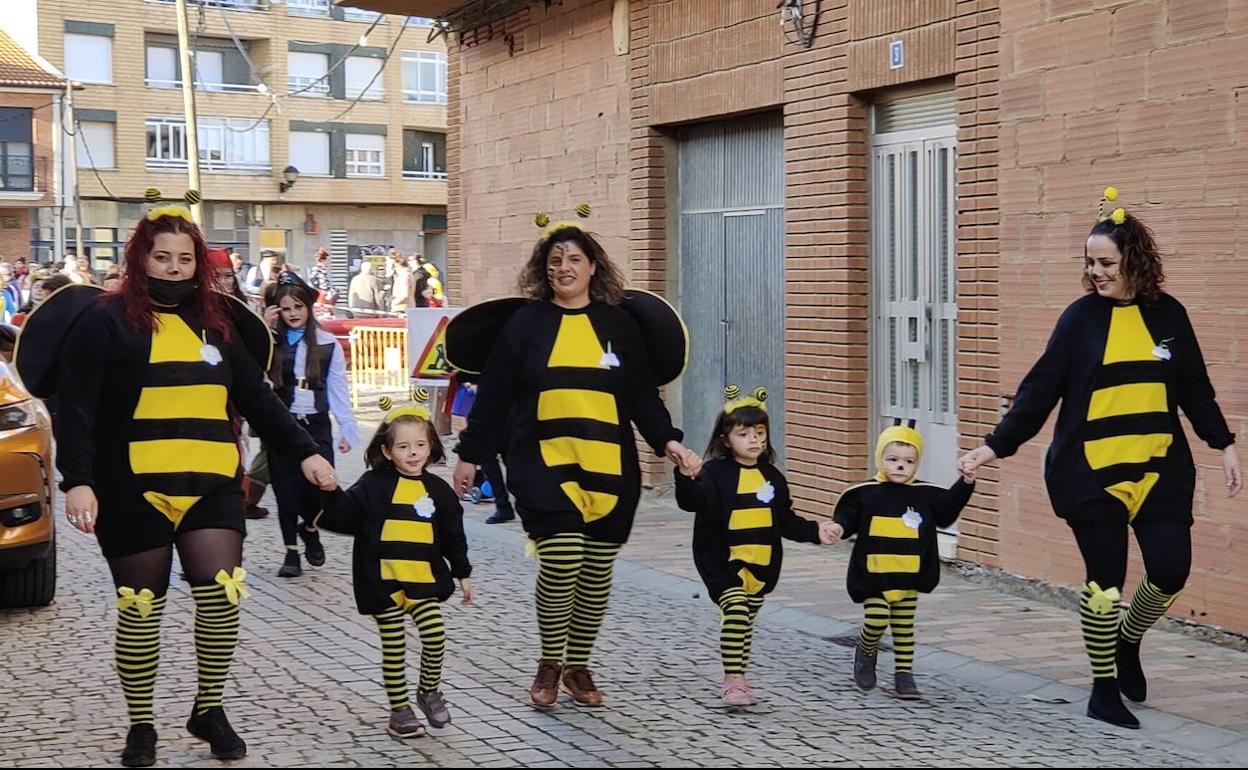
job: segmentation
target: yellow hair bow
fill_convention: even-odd
[[[234,567],[232,574],[228,573],[223,569],[219,570],[215,577],[215,581],[224,587],[227,599],[231,604],[238,605],[241,599],[249,598],[250,592],[245,583],[247,572],[241,567]]]
[[[146,619],[153,612],[154,593],[148,588],[142,589],[136,593],[134,588],[123,586],[118,589],[119,596],[117,602],[118,609],[123,612],[130,607],[136,607],[140,617]]]

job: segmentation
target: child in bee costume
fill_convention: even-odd
[[[896,425],[885,430],[877,439],[875,479],[849,487],[839,499],[833,516],[840,537],[857,535],[848,566],[847,585],[852,600],[864,606],[864,622],[854,656],[854,682],[863,693],[875,687],[877,655],[881,638],[891,625],[895,654],[895,695],[905,700],[921,697],[913,676],[914,630],[918,593],[930,593],[939,582],[940,572],[936,529],[953,525],[974,492],[973,479],[961,477],[948,489],[914,479],[922,456],[923,438],[913,427]]]
[[[721,654],[725,675],[721,694],[725,705],[736,708],[756,704],[755,696],[744,675],[750,656],[756,618],[766,596],[779,583],[784,539],[819,544],[835,543],[831,522],[818,523],[795,514],[784,475],[774,465],[775,453],[769,439],[769,417],[764,408],[766,389],[759,388],[753,397],[740,398],[736,385],[724,389],[729,402],[718,416],[699,475],[677,466],[674,473],[678,503],[682,509],[696,513],[693,541],[694,561],[712,599],[721,610]]]
[[[330,493],[324,509],[315,520],[315,526],[354,537],[353,582],[358,611],[377,620],[383,648],[383,677],[391,711],[388,733],[401,738],[422,736],[425,729],[409,704],[405,664],[406,636],[403,617],[410,616],[421,637],[421,671],[416,703],[434,728],[445,727],[452,719],[439,687],[446,641],[440,605],[454,593],[454,581],[459,579],[465,605],[472,602],[473,592],[461,504],[449,485],[428,470],[428,464],[444,461],[443,449],[426,406],[416,403],[388,413],[365,451],[369,468],[349,490]],[[381,399],[383,410],[391,405],[389,397]]]

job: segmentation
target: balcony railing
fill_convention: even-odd
[[[259,85],[228,83],[196,83],[196,90],[212,92],[247,93],[259,93]],[[148,77],[145,81],[147,87],[169,89],[182,88],[182,81],[178,80],[152,79]]]
[[[414,89],[404,89],[403,92],[404,101],[411,103],[438,104],[447,104],[447,94],[443,92]]]
[[[382,15],[378,12],[348,7],[343,7],[343,19],[349,21],[372,22]]]
[[[447,179],[448,175],[447,172],[429,171],[405,168],[403,171],[403,178],[408,179],[433,180],[440,180]]]
[[[288,76],[288,92],[293,95],[297,91],[299,96],[320,97],[328,97],[330,93],[330,85],[327,79],[304,76]]]
[[[326,17],[330,16],[330,0],[286,0],[288,15],[294,15],[320,17]]]
[[[383,100],[385,95],[383,88],[375,84],[369,88],[351,87],[345,88],[345,97],[348,99],[354,99],[358,98],[365,101],[376,101]]]
[[[200,5],[208,7],[217,7],[235,10],[268,11],[270,7],[270,0],[187,0],[188,5]],[[149,0],[149,2],[155,2],[172,5],[176,0]]]
[[[205,151],[200,151],[200,169],[208,171],[265,172],[272,170],[269,161],[222,160]],[[180,170],[187,168],[187,160],[183,158],[157,158],[147,157],[146,162],[147,169],[171,169]]]

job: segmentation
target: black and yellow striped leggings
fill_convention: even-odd
[[[869,598],[864,601],[864,620],[859,640],[859,647],[870,656],[876,654],[883,635],[891,626],[895,659],[894,672],[912,672],[915,652],[915,620],[918,596],[917,591],[907,591],[893,601],[883,598]]]
[[[570,667],[588,666],[591,652],[605,616],[610,595],[614,565],[622,544],[591,540],[581,533],[563,533],[538,540],[536,546],[540,567],[536,587],[536,608],[543,660],[561,662]]]
[[[414,603],[409,609],[397,607],[373,616],[378,624],[383,650],[383,684],[392,710],[398,710],[409,705],[406,670],[407,637],[403,617],[410,615],[421,639],[421,661],[419,691],[423,693],[436,692],[440,687],[445,648],[445,631],[439,602],[433,599]]]
[[[723,667],[725,675],[743,675],[749,663],[756,619],[763,605],[764,597],[747,594],[743,588],[735,587],[724,591],[718,602],[721,613],[721,628],[720,645]]]

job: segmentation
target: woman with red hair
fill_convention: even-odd
[[[223,688],[238,637],[240,600],[248,595],[241,559],[245,531],[239,455],[230,410],[242,414],[268,444],[302,457],[302,472],[318,487],[334,489],[335,471],[263,381],[264,336],[259,347],[244,345],[249,313],[217,289],[202,232],[182,207],[155,208],[139,222],[125,249],[126,276],[120,290],[99,296],[67,331],[57,381],[60,412],[54,426],[68,521],[83,532],[96,535],[119,594],[116,660],[131,724],[121,764],[133,767],[154,764],[156,739],[152,703],[159,648],[159,630],[175,545],[196,606],[194,634],[199,670],[197,695],[187,728],[195,736],[210,743],[214,757],[234,760],[247,754],[245,743],[230,726],[222,707]]]

